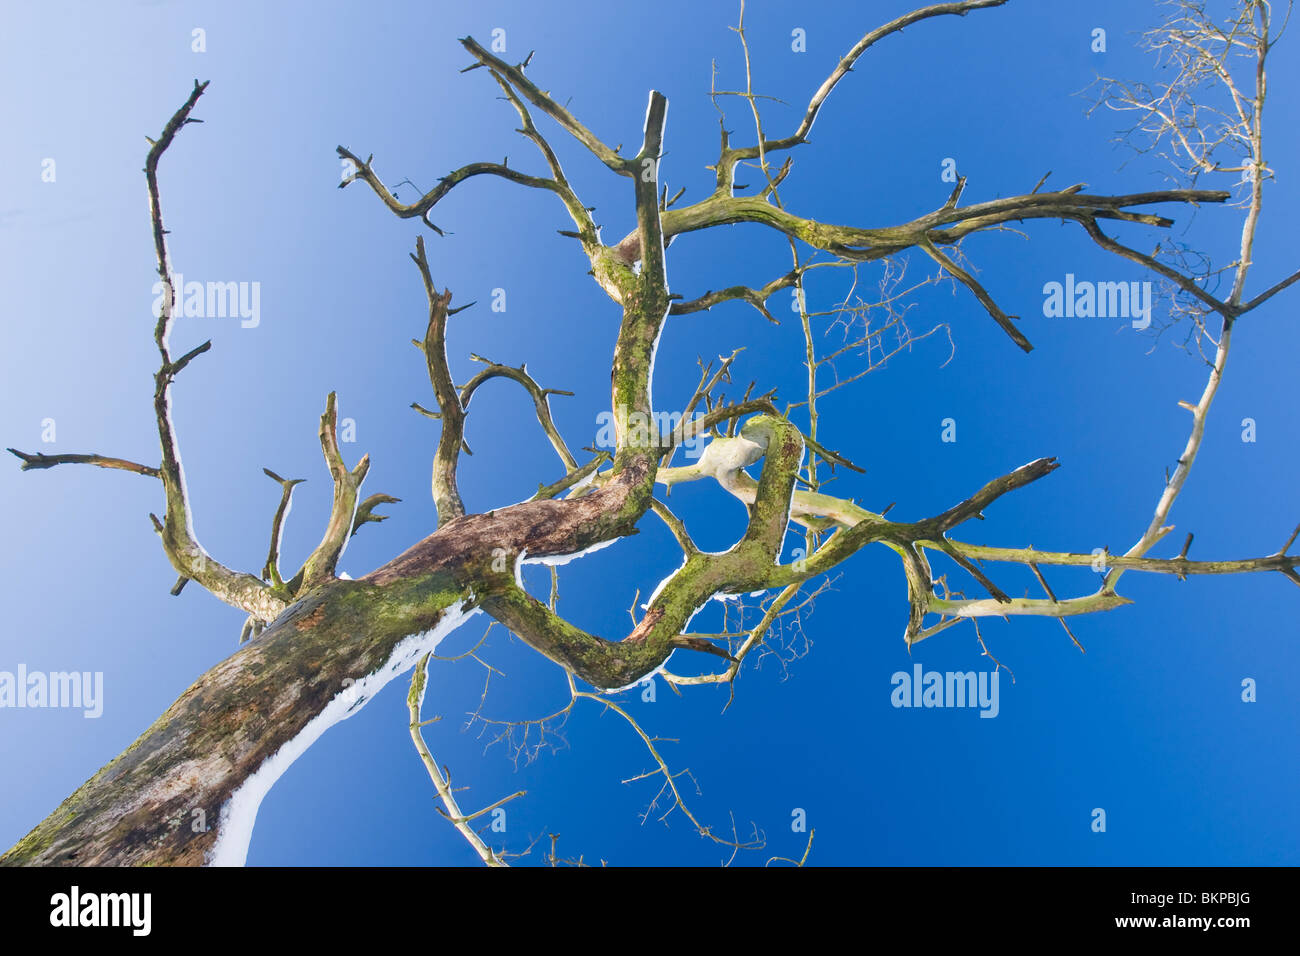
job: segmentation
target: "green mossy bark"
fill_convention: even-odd
[[[435,627],[449,609],[467,595],[444,570],[423,577],[377,586],[361,581],[335,580],[304,597],[255,640],[204,674],[121,755],[103,768],[0,859],[2,865],[200,865],[215,841],[221,807],[240,784],[347,687],[381,668],[404,637]]]

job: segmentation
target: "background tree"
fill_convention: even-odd
[[[1226,295],[1215,287],[1218,270],[1189,268],[1187,249],[1175,244],[1146,255],[1117,237],[1138,225],[1168,231],[1175,221],[1158,210],[1230,201],[1229,189],[1176,188],[1111,195],[1037,184],[1027,193],[963,205],[964,176],[933,211],[899,222],[841,225],[802,215],[782,195],[793,165],[829,95],[871,48],[912,24],[1003,5],[1006,0],[969,0],[917,9],[863,35],[816,90],[790,136],[773,137],[752,80],[743,11],[738,25],[746,82],[735,90],[712,88],[722,133],[709,192],[687,203],[665,182],[667,99],[652,91],[636,151],[612,148],[525,73],[532,56],[514,64],[471,39],[462,40],[473,70],[484,70],[515,111],[544,168],[528,174],[504,161],[462,165],[408,203],[378,177],[373,157],[339,147],[348,185],[361,181],[393,212],[436,231],[434,208],[465,180],[486,175],[555,195],[572,223],[562,234],[578,246],[594,281],[622,315],[613,351],[607,423],[612,439],[574,454],[552,417],[550,395],[526,369],[479,358],[481,370],[458,386],[447,357],[448,323],[463,307],[437,285],[422,234],[411,257],[429,305],[422,352],[437,410],[414,406],[441,426],[430,479],[438,530],[356,582],[335,573],[346,545],[392,495],[361,495],[370,458],[351,464],[340,447],[338,404],[331,392],[318,431],[334,490],[322,540],[291,576],[280,569],[281,538],[296,480],[266,472],[282,488],[261,573],[238,572],[210,557],[195,536],[171,405],[172,382],[210,343],[173,355],[174,304],[164,295],[155,330],[154,410],[162,454],[158,467],[99,455],[15,452],[27,470],[78,462],[134,472],[162,483],[166,508],[153,522],[181,590],[192,581],[244,614],[241,650],[203,675],[130,749],[102,770],[3,858],[8,863],[242,863],[259,801],[293,758],[397,675],[417,665],[409,700],[412,735],[448,815],[487,863],[504,861],[473,826],[482,813],[465,813],[420,733],[424,674],[433,648],[471,614],[481,610],[566,671],[570,704],[549,718],[498,725],[523,753],[577,702],[589,700],[626,718],[649,749],[664,808],[681,810],[704,836],[733,849],[759,845],[761,836],[714,829],[693,814],[654,739],[607,693],[657,674],[672,687],[733,683],[745,661],[761,652],[773,623],[801,612],[824,585],[819,578],[871,544],[895,553],[908,600],[903,633],[907,648],[957,624],[991,617],[1026,616],[1067,619],[1128,604],[1116,585],[1128,569],[1180,576],[1276,571],[1299,583],[1289,539],[1277,552],[1239,560],[1192,560],[1189,535],[1177,557],[1150,558],[1199,451],[1236,322],[1293,282],[1300,274],[1245,292],[1268,169],[1263,157],[1264,61],[1278,33],[1266,3],[1246,2],[1225,28],[1188,4],[1150,42],[1174,58],[1176,78],[1156,89],[1106,86],[1101,103],[1138,112],[1140,129],[1192,174],[1223,173],[1246,186],[1240,251]],[[943,510],[902,521],[822,490],[827,480],[860,468],[823,442],[818,403],[942,328],[912,331],[905,303],[920,286],[942,283],[970,296],[1021,351],[1033,348],[1021,325],[1000,307],[961,250],[965,239],[1044,219],[1076,224],[1097,246],[1146,267],[1167,282],[1173,317],[1188,316],[1194,339],[1211,345],[1207,384],[1191,412],[1191,432],[1138,542],[1122,553],[1062,552],[969,543],[965,526],[1002,497],[1050,474],[1058,462],[1044,457],[990,479]],[[698,385],[671,419],[652,400],[656,352],[666,323],[737,300],[773,320],[769,301],[788,291],[798,307],[807,388],[791,403],[756,382],[737,400],[724,398],[741,352],[702,363]],[[475,513],[466,507],[458,477],[471,398],[495,377],[523,386],[560,463],[528,501]],[[664,522],[683,553],[682,565],[653,591],[620,639],[598,637],[559,614],[555,567],[630,535],[651,519]],[[669,247],[681,236],[739,224],[762,226],[789,243],[789,268],[767,282],[680,296],[669,289]],[[537,121],[544,117],[621,180],[636,228],[609,242]],[[665,501],[669,488],[709,480],[745,504],[748,521],[732,547],[718,553],[702,549]],[[207,85],[199,83],[150,147],[145,167],[158,275],[166,290],[179,284],[168,254],[158,179],[159,163],[188,124]],[[1041,566],[1104,567],[1097,588],[1058,596]],[[750,594],[751,614],[731,609],[721,631],[698,631],[693,620],[712,600]],[[804,287],[822,276],[843,278],[850,291],[829,311],[809,311]],[[1022,566],[1041,586],[1040,596],[1011,597],[992,564]],[[531,596],[521,574],[528,562],[552,566],[549,600]],[[1226,121],[1206,122],[1205,84],[1227,95]],[[919,254],[934,270],[915,279],[906,272],[906,254]],[[750,133],[731,130],[726,107],[740,105]],[[816,333],[827,323],[846,335],[830,349]],[[947,581],[958,570],[969,577],[970,598]],[[707,443],[698,459],[675,463],[703,438]],[[857,284],[875,280],[880,294],[862,298]],[[218,825],[195,831],[195,811]],[[1216,158],[1223,148],[1237,151],[1230,164]],[[791,523],[803,538],[790,550]]]

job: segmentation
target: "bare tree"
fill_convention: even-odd
[[[1290,540],[1274,553],[1241,560],[1191,560],[1187,543],[1175,558],[1151,557],[1196,458],[1238,321],[1300,278],[1300,271],[1249,298],[1245,292],[1266,178],[1262,141],[1266,57],[1280,33],[1267,1],[1241,0],[1235,18],[1220,28],[1195,0],[1179,0],[1169,21],[1147,39],[1177,66],[1175,79],[1159,87],[1106,83],[1099,103],[1135,113],[1144,148],[1165,149],[1183,178],[1217,175],[1247,179],[1239,255],[1226,298],[1207,290],[1209,273],[1184,272],[1168,255],[1140,253],[1111,235],[1126,224],[1173,225],[1153,208],[1227,202],[1232,192],[1179,183],[1164,191],[1092,195],[1080,184],[988,201],[962,206],[963,178],[939,208],[898,224],[840,225],[809,219],[787,208],[779,192],[828,97],[871,47],[916,23],[1002,6],[1007,0],[959,0],[920,8],[863,34],[814,92],[793,133],[769,136],[750,76],[743,7],[737,31],[747,64],[744,90],[711,90],[720,112],[720,144],[710,193],[690,206],[669,198],[659,175],[668,102],[650,92],[642,140],[633,156],[611,147],[527,75],[529,60],[510,65],[469,37],[461,45],[519,115],[520,131],[541,156],[540,173],[482,160],[452,170],[412,203],[401,202],[360,153],[338,147],[353,170],[342,185],[364,184],[399,218],[420,220],[435,233],[434,210],[446,195],[471,177],[490,176],[555,194],[591,276],[622,314],[611,363],[612,449],[576,456],[551,417],[548,390],[525,369],[489,362],[465,385],[454,384],[445,348],[454,295],[436,285],[422,236],[411,256],[429,304],[422,350],[435,400],[441,431],[430,477],[439,526],[418,544],[357,581],[338,577],[335,566],[348,541],[391,496],[361,494],[369,457],[349,467],[338,445],[333,393],[320,420],[320,443],[334,486],[332,509],[320,543],[292,576],[279,569],[279,538],[295,482],[266,471],[283,488],[262,573],[239,572],[211,558],[194,536],[171,407],[173,381],[210,343],[172,357],[174,301],[166,295],[154,332],[160,359],[153,398],[162,458],[157,466],[97,455],[16,454],[28,470],[78,462],[131,471],[161,482],[166,510],[153,523],[178,578],[173,594],[192,581],[246,616],[240,650],[205,673],[130,748],[97,773],[1,859],[6,864],[186,864],[243,862],[258,804],[280,773],[328,727],[413,665],[410,732],[447,815],[487,864],[506,862],[472,826],[487,809],[467,814],[420,733],[425,670],[440,638],[481,610],[565,671],[572,697],[564,711],[536,723],[539,733],[583,699],[628,718],[653,757],[667,807],[681,807],[702,834],[737,850],[760,841],[715,832],[691,814],[654,742],[608,694],[657,672],[675,688],[731,682],[783,621],[797,623],[826,575],[869,544],[890,548],[901,562],[908,609],[902,635],[909,647],[963,621],[1020,614],[1067,619],[1129,604],[1116,587],[1127,570],[1180,576],[1275,571],[1300,584]],[[969,543],[952,536],[1001,498],[1053,472],[1056,459],[1041,458],[992,479],[944,511],[916,521],[898,521],[821,490],[828,475],[856,467],[818,432],[818,402],[944,325],[913,333],[906,298],[921,285],[949,281],[973,294],[999,329],[1026,353],[1032,344],[965,263],[961,240],[1036,220],[1076,223],[1095,244],[1158,274],[1215,351],[1182,453],[1135,545],[1105,559],[1108,572],[1093,592],[1058,596],[1040,566],[1090,566],[1095,555]],[[744,300],[771,320],[766,301],[785,288],[796,290],[805,342],[806,396],[785,406],[752,385],[738,401],[721,397],[738,354],[703,365],[699,386],[671,428],[650,400],[656,346],[668,319]],[[524,590],[520,569],[525,562],[558,565],[630,535],[643,520],[663,520],[683,551],[683,565],[660,584],[620,640],[588,633],[557,614],[555,600],[541,601]],[[560,463],[528,502],[468,514],[456,481],[468,408],[478,387],[500,377],[524,387]],[[666,250],[678,235],[738,223],[759,224],[788,238],[792,267],[763,286],[725,288],[686,298],[669,291]],[[627,182],[637,226],[608,244],[536,121],[542,117]],[[725,553],[704,553],[655,488],[711,480],[747,505],[748,521],[742,536]],[[198,83],[149,149],[145,169],[159,278],[173,287],[157,176],[160,162],[208,88]],[[720,634],[691,631],[695,613],[717,595],[765,594]],[[852,276],[850,292],[829,312],[808,311],[802,291],[811,274],[826,268]],[[1042,597],[1010,597],[983,563],[1027,566],[1044,588]],[[931,569],[938,553],[966,572],[986,596],[962,597]],[[676,649],[717,657],[718,670],[681,676],[665,666]],[[743,100],[754,132],[735,144],[721,105]],[[792,522],[807,534],[803,556],[783,564],[782,545]],[[858,295],[859,268],[884,263],[878,294]],[[843,345],[819,352],[814,327],[827,322],[843,334]],[[936,272],[908,279],[903,254],[921,252]],[[196,807],[220,821],[213,829],[194,833],[187,821]],[[681,445],[708,440],[698,461],[673,464]],[[735,180],[742,164],[756,170],[759,186],[746,195]],[[865,356],[865,368],[839,371],[854,356]]]

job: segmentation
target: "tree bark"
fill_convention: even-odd
[[[243,864],[258,803],[275,779],[329,726],[359,709],[384,683],[413,666],[420,656],[499,588],[516,586],[516,564],[524,551],[536,558],[570,555],[632,532],[649,498],[649,458],[632,460],[614,481],[585,497],[527,502],[498,511],[455,518],[414,547],[360,580],[331,580],[294,603],[258,637],[204,674],[123,753],[105,766],[0,859],[0,865],[74,865],[83,866]],[[586,679],[601,681],[601,673],[588,673]]]

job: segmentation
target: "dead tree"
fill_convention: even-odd
[[[897,553],[906,588],[905,641],[909,647],[963,621],[1015,614],[1067,619],[1128,604],[1117,585],[1128,570],[1180,576],[1273,571],[1300,584],[1290,540],[1277,552],[1239,561],[1150,557],[1194,463],[1238,321],[1300,278],[1300,271],[1247,298],[1246,286],[1268,170],[1261,151],[1266,59],[1276,34],[1268,2],[1244,0],[1229,27],[1219,27],[1189,0],[1150,40],[1178,63],[1178,77],[1160,88],[1107,86],[1102,102],[1138,113],[1138,128],[1197,175],[1249,173],[1240,251],[1226,299],[1163,258],[1136,251],[1117,237],[1128,223],[1169,228],[1173,221],[1155,210],[1229,201],[1229,190],[1185,187],[1123,195],[1095,195],[1078,185],[962,205],[964,178],[940,207],[901,224],[841,225],[806,218],[786,207],[779,190],[831,93],[872,47],[915,23],[1001,7],[1007,0],[961,0],[920,8],[866,33],[838,61],[789,135],[768,136],[752,86],[712,95],[739,97],[753,115],[753,136],[738,144],[724,125],[709,195],[680,207],[659,186],[668,101],[650,92],[641,142],[632,156],[610,146],[527,75],[528,62],[508,64],[469,37],[461,41],[477,74],[491,79],[518,114],[521,132],[541,156],[539,173],[481,160],[452,170],[415,201],[404,204],[378,177],[370,159],[340,146],[354,171],[343,185],[364,184],[399,218],[421,220],[432,231],[437,203],[467,179],[485,175],[554,194],[573,224],[567,232],[621,318],[611,362],[612,454],[575,455],[551,418],[548,391],[523,368],[490,363],[459,388],[447,367],[446,330],[457,310],[451,292],[436,285],[422,237],[411,255],[429,302],[423,352],[442,427],[430,478],[439,525],[418,544],[356,581],[334,572],[345,543],[390,496],[361,494],[369,457],[350,467],[338,446],[333,393],[320,420],[320,443],[334,487],[332,509],[320,543],[291,576],[279,568],[279,534],[295,483],[268,472],[283,488],[262,573],[233,570],[210,556],[194,536],[171,407],[173,383],[210,343],[172,355],[173,301],[166,295],[154,330],[159,356],[153,399],[162,457],[157,466],[97,455],[17,454],[26,470],[80,462],[131,471],[161,483],[166,510],[152,522],[178,578],[173,593],[192,582],[246,615],[241,649],[205,673],[127,750],[98,772],[1,859],[6,864],[187,864],[243,862],[259,801],[287,765],[335,721],[419,662],[411,694],[412,733],[450,818],[472,840],[473,832],[419,734],[424,665],[440,637],[482,611],[567,672],[572,694],[616,707],[604,694],[659,671],[673,686],[731,682],[777,616],[801,599],[801,588],[872,544]],[[1164,279],[1214,345],[1213,361],[1182,452],[1146,527],[1128,551],[1105,558],[1110,570],[1095,591],[1060,596],[1045,583],[1040,566],[1088,566],[1094,555],[970,543],[955,536],[999,499],[1052,473],[1058,462],[1047,456],[995,477],[944,512],[901,522],[819,489],[826,470],[854,468],[818,431],[817,401],[836,387],[817,375],[834,356],[817,355],[804,308],[808,395],[783,409],[770,391],[727,403],[716,397],[737,356],[707,368],[679,426],[662,431],[651,397],[654,350],[667,321],[729,301],[745,301],[761,312],[780,289],[800,290],[812,270],[890,261],[915,249],[979,301],[994,324],[1026,353],[1030,341],[963,263],[959,245],[966,236],[1039,220],[1072,223],[1101,248],[1138,263]],[[645,614],[625,635],[611,639],[580,630],[522,587],[522,562],[560,563],[630,535],[643,520],[664,520],[683,550],[683,565],[650,597]],[[477,387],[494,378],[509,378],[527,391],[560,463],[530,500],[483,513],[468,513],[456,482],[468,407]],[[669,291],[667,248],[678,235],[739,223],[760,224],[790,240],[792,268],[762,286],[725,288],[686,299]],[[536,122],[543,117],[625,181],[637,228],[608,243]],[[687,481],[713,481],[748,506],[748,525],[729,551],[706,554],[655,492]],[[145,167],[158,274],[168,290],[172,283],[158,178],[160,161],[192,116],[208,85],[199,83],[150,146]],[[722,635],[692,633],[691,619],[714,595],[759,592],[772,596],[757,627]],[[1013,598],[997,585],[988,563],[1027,565],[1043,584],[1044,596]],[[933,554],[943,554],[970,575],[987,596],[958,597],[934,581]],[[1221,137],[1199,122],[1197,94],[1207,79],[1228,95]],[[677,676],[665,666],[676,650],[714,655],[720,668],[704,675]],[[781,545],[791,521],[807,533],[806,555],[782,564]],[[698,462],[673,465],[675,449],[701,435],[710,440]],[[742,195],[734,176],[742,163],[757,169],[760,188]],[[220,823],[198,834],[187,823],[196,806]],[[890,326],[900,321],[893,291],[880,300]],[[475,848],[489,864],[502,858],[480,841]],[[1235,148],[1237,160],[1221,166],[1214,152]]]

